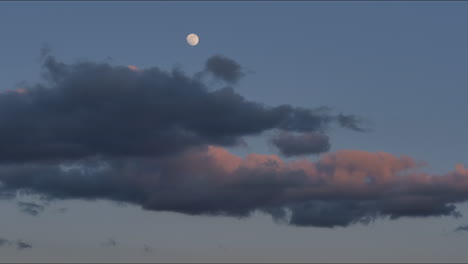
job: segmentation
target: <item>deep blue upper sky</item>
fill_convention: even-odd
[[[409,155],[428,163],[427,172],[441,173],[452,169],[456,163],[468,164],[468,150],[466,146],[468,103],[468,2],[287,2],[65,2],[0,2],[0,91],[21,86],[22,82],[33,83],[40,79],[40,50],[46,44],[57,58],[68,63],[83,59],[121,65],[135,65],[141,68],[156,66],[167,70],[177,66],[189,74],[200,70],[209,56],[221,54],[234,59],[250,72],[235,89],[248,98],[270,105],[289,104],[307,107],[329,106],[338,111],[360,115],[369,121],[372,132],[332,131],[332,150],[357,149]],[[466,235],[452,232],[453,228],[468,221],[464,218],[405,219],[399,222],[383,220],[369,226],[360,225],[335,229],[299,228],[276,225],[262,215],[241,221],[225,218],[193,217],[169,213],[146,212],[134,207],[119,207],[107,202],[64,201],[53,205],[41,215],[34,217],[19,213],[13,202],[1,201],[2,223],[0,237],[20,238],[36,244],[29,252],[0,248],[1,261],[190,261],[243,260],[278,261],[466,261],[468,257],[463,251],[468,239]],[[254,138],[249,149],[234,151],[268,153],[270,147]],[[189,47],[184,38],[191,32],[200,36],[200,45]],[[109,237],[119,241],[119,250],[99,245]],[[151,245],[154,252],[143,254],[141,250],[144,244]],[[57,213],[55,208],[68,207],[67,214]]]

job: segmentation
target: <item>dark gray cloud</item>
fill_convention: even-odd
[[[205,66],[205,71],[210,73],[217,78],[231,84],[236,84],[244,75],[241,66],[235,61],[231,59],[221,55],[214,55],[207,60]]]
[[[468,225],[462,225],[458,227],[453,231],[457,232],[462,231],[468,231]]]
[[[18,206],[22,212],[23,212],[30,215],[36,216],[40,213],[44,211],[45,207],[42,205],[36,203],[30,202],[18,202]]]
[[[302,132],[324,131],[332,124],[353,129],[360,127],[356,118],[344,117],[322,108],[310,109],[284,105],[268,107],[256,102],[250,101],[238,94],[231,88],[227,88],[211,91],[201,82],[177,70],[167,72],[154,68],[136,71],[124,67],[114,66],[104,63],[81,62],[69,65],[58,61],[53,57],[44,53],[44,75],[46,83],[0,94],[0,163],[19,162],[31,162],[57,160],[73,160],[96,156],[119,157],[142,157],[170,155],[194,146],[212,145],[231,146],[241,143],[243,136],[256,135],[268,130],[277,129]],[[209,61],[216,61],[221,59],[213,56]],[[211,70],[219,64],[209,64]]]
[[[330,149],[329,137],[324,134],[315,132],[311,132],[299,134],[295,134],[286,132],[282,132],[275,136],[271,140],[272,144],[276,146],[283,155],[287,157],[321,153],[326,152]]]

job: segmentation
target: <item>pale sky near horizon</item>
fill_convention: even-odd
[[[454,170],[455,164],[468,164],[468,149],[466,145],[468,102],[468,2],[419,1],[405,2],[313,2],[233,2],[63,2],[0,2],[0,92],[41,81],[40,50],[47,45],[57,60],[69,63],[84,60],[104,62],[114,65],[134,65],[142,69],[155,66],[167,71],[177,66],[189,75],[200,71],[210,56],[221,54],[238,62],[248,72],[233,89],[246,98],[272,106],[287,104],[309,108],[327,106],[337,111],[362,117],[370,129],[369,133],[337,129],[330,132],[331,152],[344,149],[387,152],[397,156],[406,155],[427,162],[424,172],[439,174]],[[372,223],[329,228],[291,226],[274,222],[270,216],[257,212],[252,216],[240,219],[222,216],[194,216],[177,213],[144,210],[137,206],[119,204],[112,201],[60,200],[51,202],[36,216],[20,212],[16,201],[38,201],[36,196],[21,195],[15,200],[0,200],[1,219],[0,238],[30,243],[32,248],[20,250],[13,246],[0,246],[0,262],[215,262],[219,261],[238,262],[467,262],[468,258],[465,245],[468,241],[468,232],[453,232],[456,227],[468,224],[468,204],[456,204],[463,215],[460,219],[449,216],[405,218],[395,220],[379,219]],[[231,152],[241,155],[250,153],[277,154],[272,147],[257,137],[248,137],[248,147],[234,147]],[[200,44],[191,48],[184,39],[189,33],[196,33],[200,38]]]

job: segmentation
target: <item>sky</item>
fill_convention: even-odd
[[[468,152],[466,148],[468,80],[468,2],[368,2],[283,1],[263,2],[202,2],[0,2],[0,198],[0,262],[467,262],[468,233]],[[186,35],[196,33],[201,40],[195,47],[187,44]]]

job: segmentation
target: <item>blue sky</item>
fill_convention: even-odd
[[[216,54],[222,54],[237,61],[248,73],[235,88],[237,92],[252,100],[273,106],[285,103],[308,108],[328,106],[339,112],[355,114],[367,120],[371,131],[364,133],[345,130],[332,130],[332,150],[351,149],[387,152],[396,155],[408,155],[428,163],[425,172],[444,173],[453,169],[456,163],[468,164],[468,151],[465,143],[468,127],[466,121],[468,88],[468,33],[468,2],[286,2],[129,2],[0,2],[0,90],[7,90],[40,80],[40,50],[46,44],[58,59],[67,63],[83,60],[106,62],[115,65],[135,65],[142,69],[154,66],[169,70],[177,66],[190,75],[202,69],[207,58]],[[260,213],[246,219],[222,217],[190,216],[174,213],[145,211],[135,206],[122,206],[113,202],[68,200],[53,202],[38,217],[20,213],[14,201],[0,201],[3,222],[0,237],[26,240],[34,246],[30,249],[19,251],[13,248],[0,248],[1,261],[129,261],[329,261],[423,261],[466,261],[468,256],[463,247],[468,241],[468,234],[452,231],[459,225],[468,223],[465,217],[404,218],[396,221],[379,220],[369,225],[358,224],[343,228],[296,227],[278,224]],[[257,137],[250,137],[248,148],[234,148],[233,152],[241,154],[274,152],[270,146]],[[194,47],[188,46],[184,38],[191,32],[200,35],[200,44]],[[102,247],[102,243],[112,238],[118,242],[116,247]],[[467,204],[459,204],[461,213],[468,213]],[[18,199],[29,200],[37,198],[24,195]],[[144,245],[151,247],[152,252],[143,252]],[[66,212],[60,213],[59,208],[67,208]]]

